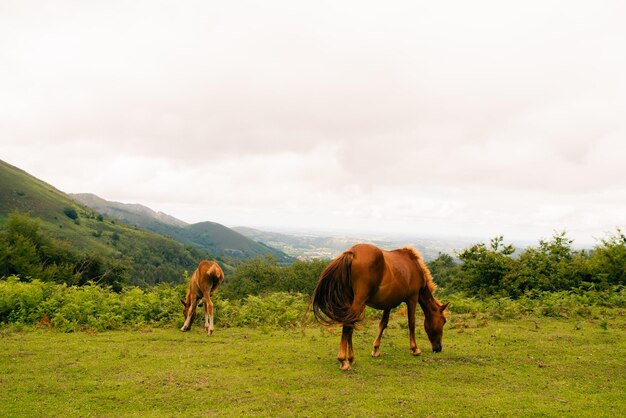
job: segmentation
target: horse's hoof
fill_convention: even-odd
[[[350,362],[346,360],[345,362],[344,360],[340,366],[340,368],[343,372],[344,371],[350,370],[351,366],[350,367]]]
[[[377,358],[375,357],[379,357],[381,354],[379,350],[375,349],[376,350],[372,351],[371,356]]]
[[[416,349],[412,350],[412,355],[415,356],[420,356],[421,354],[421,350],[418,348],[414,348]]]

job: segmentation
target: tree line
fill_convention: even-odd
[[[594,289],[603,290],[626,285],[626,235],[618,228],[614,233],[610,234],[590,250],[574,249],[572,239],[568,238],[565,232],[555,233],[551,239],[539,241],[539,245],[519,250],[499,237],[493,238],[488,244],[479,243],[461,251],[454,257],[448,254],[442,254],[427,264],[442,291],[480,297],[496,295],[516,298],[531,295],[535,292],[554,292],[575,289]],[[143,282],[130,276],[137,273],[130,270],[128,260],[78,252],[66,243],[48,236],[42,231],[37,220],[20,213],[13,213],[0,233],[0,277],[19,276],[22,280],[37,279],[41,281],[79,285],[94,282],[119,291],[127,284]],[[273,256],[248,259],[229,269],[220,293],[224,298],[239,299],[252,295],[280,292],[311,294],[321,273],[330,260],[319,259],[295,262],[289,265],[280,264]],[[162,248],[145,255],[146,266],[143,272],[149,280],[143,279],[144,284],[158,283],[158,277],[163,273],[160,269],[174,267],[159,262],[159,257],[164,257]],[[175,277],[189,277],[181,271]]]
[[[618,228],[615,233],[603,239],[592,250],[577,250],[572,247],[573,241],[563,232],[555,233],[550,240],[540,240],[538,246],[525,248],[519,253],[512,244],[505,244],[502,235],[492,239],[489,244],[479,243],[458,253],[458,263],[446,254],[440,254],[438,258],[428,264],[438,284],[448,291],[458,291],[477,296],[496,295],[507,295],[513,297],[518,297],[536,292],[550,292],[577,289],[606,289],[616,286],[626,286],[626,236]]]
[[[572,240],[563,232],[555,233],[551,239],[538,241],[540,245],[519,250],[511,244],[505,244],[503,237],[493,238],[489,244],[479,243],[461,251],[455,257],[442,253],[427,264],[438,286],[447,293],[459,293],[477,297],[504,296],[515,298],[535,293],[585,289],[607,290],[613,287],[626,285],[626,236],[618,228],[615,233],[603,239],[592,250],[574,249]],[[224,286],[224,293],[231,297],[243,297],[250,294],[255,295],[277,291],[312,293],[319,276],[330,260],[299,261],[289,266],[281,266],[271,257],[247,260],[228,278]]]

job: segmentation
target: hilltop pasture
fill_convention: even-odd
[[[375,318],[366,320],[354,339],[357,362],[349,372],[340,372],[336,358],[340,328],[292,327],[217,328],[213,337],[207,337],[200,326],[185,334],[172,327],[141,327],[120,331],[63,333],[44,327],[4,326],[0,339],[0,416],[340,416],[620,416],[626,411],[626,400],[623,395],[626,384],[626,323],[623,312],[614,309],[608,319],[554,318],[531,315],[505,321],[474,314],[451,314],[452,324],[445,332],[443,353],[431,354],[425,334],[420,328],[418,343],[424,352],[419,358],[409,355],[407,331],[399,311],[384,336],[379,359],[369,356],[377,325]]]

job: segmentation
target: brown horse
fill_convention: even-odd
[[[443,327],[446,321],[443,313],[449,304],[442,304],[433,296],[436,286],[420,254],[414,248],[405,248],[387,252],[369,244],[358,244],[343,253],[330,263],[320,276],[311,301],[316,319],[323,324],[341,323],[343,327],[338,359],[342,370],[348,370],[354,362],[354,354],[352,344],[352,336],[355,324],[362,319],[366,305],[383,311],[378,333],[373,345],[372,356],[378,357],[382,334],[388,323],[390,310],[403,302],[407,304],[410,345],[411,353],[416,356],[422,354],[415,341],[415,319],[416,305],[419,303],[425,315],[424,326],[434,352],[440,352],[442,348]]]
[[[213,304],[210,297],[214,294],[218,287],[224,279],[224,275],[222,269],[215,261],[201,261],[191,277],[186,295],[186,299],[180,301],[183,305],[183,314],[185,318],[185,322],[181,329],[183,332],[189,330],[195,317],[197,307],[200,301],[204,299],[205,323],[205,328],[209,336],[212,335],[214,329],[213,318]]]

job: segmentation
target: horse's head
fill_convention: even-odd
[[[446,319],[443,311],[448,307],[449,303],[444,304],[439,304],[431,309],[430,308],[425,316],[424,323],[424,327],[432,346],[432,350],[436,353],[442,351],[442,344],[443,328],[446,322]]]
[[[181,303],[183,306],[183,314],[185,319],[187,318],[189,311],[189,310],[191,303],[190,303],[183,299],[180,299]]]

